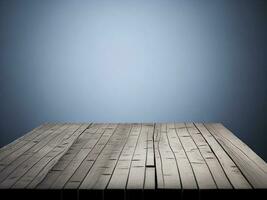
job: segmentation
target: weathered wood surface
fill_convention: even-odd
[[[106,199],[114,197],[121,199],[148,198],[153,191],[157,194],[152,198],[160,197],[166,191],[176,191],[177,199],[191,197],[189,192],[197,191],[197,198],[203,197],[211,191],[267,191],[267,164],[243,142],[221,124],[215,123],[151,123],[141,124],[137,123],[123,124],[104,123],[80,124],[69,123],[65,124],[53,124],[49,123],[40,126],[6,146],[0,149],[0,192],[17,191],[17,189],[28,191],[60,191],[60,195],[52,195],[53,198],[63,198],[85,199],[88,195],[95,198]]]

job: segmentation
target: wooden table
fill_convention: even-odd
[[[0,149],[0,193],[14,199],[25,197],[30,199],[107,199],[165,199],[170,196],[174,199],[219,199],[240,197],[245,198],[263,194],[266,198],[267,180],[267,164],[244,143],[221,124],[217,123],[133,123],[129,124],[101,123],[76,124],[72,123],[60,124],[47,123],[36,128],[15,141]]]

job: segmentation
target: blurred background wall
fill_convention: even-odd
[[[0,146],[4,145],[44,122],[157,122],[185,121],[208,122],[221,122],[245,142],[262,157],[267,160],[267,19],[267,2],[263,0],[223,0],[182,1],[168,0],[66,0],[62,1],[56,0],[0,0]]]

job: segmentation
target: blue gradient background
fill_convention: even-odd
[[[196,1],[144,0],[97,0],[93,1],[17,0],[0,0],[0,121],[0,146],[5,145],[43,122],[52,121],[63,122],[68,121],[83,122],[87,121],[106,122],[134,122],[201,121],[222,122],[267,161],[267,122],[267,3],[263,0],[239,1],[235,0],[223,1],[209,0]]]

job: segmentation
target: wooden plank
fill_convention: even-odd
[[[130,124],[95,124],[89,125],[85,124],[46,124],[38,127],[0,150],[0,189],[12,188],[17,189],[26,188],[31,189],[35,188],[42,189],[75,189],[100,191],[106,194],[118,195],[118,198],[139,198],[153,193],[143,191],[143,190],[166,189],[176,189],[171,191],[178,191],[183,190],[183,196],[187,198],[191,190],[197,191],[194,195],[198,196],[198,188],[202,199],[211,191],[218,189],[229,191],[229,189],[267,189],[267,164],[246,145],[221,124],[183,123]]]
[[[154,128],[154,124],[150,124],[151,127],[149,129],[147,133],[147,154],[146,163],[146,167],[155,167],[154,158],[155,157],[154,154],[154,146],[153,142]]]
[[[109,124],[107,128],[103,134],[99,133],[94,135],[95,139],[95,143],[94,141],[91,145],[87,146],[92,149],[90,152],[81,163],[72,176],[65,185],[65,188],[70,189],[77,189],[81,184],[84,179],[99,156],[100,154],[106,146],[108,142],[115,133],[119,125],[115,124]]]
[[[246,148],[250,148],[248,147],[242,146],[239,142],[234,136],[230,136],[232,133],[223,126],[224,125],[218,124],[205,124],[206,127],[221,145],[224,149],[231,157],[242,172],[250,183],[255,188],[267,188],[267,174],[263,168],[265,166],[260,166],[258,160],[253,160],[256,158],[250,153],[251,151],[250,150],[246,150]],[[237,147],[238,144],[243,147]]]
[[[43,189],[47,189],[51,188],[51,187],[66,168],[75,158],[75,156],[79,157],[81,156],[77,155],[82,149],[85,149],[90,151],[92,148],[89,144],[93,144],[97,142],[96,138],[93,136],[96,135],[100,137],[97,132],[100,128],[102,134],[102,124],[91,124],[77,139],[73,145],[70,148],[53,167],[48,173],[47,175],[37,187],[38,188]]]
[[[134,149],[132,145],[135,145],[136,142],[131,136],[137,138],[139,134],[138,125],[137,126],[137,130],[132,129],[135,128],[136,128],[136,124],[130,124],[131,126],[129,134],[125,135],[128,136],[125,138],[124,145],[118,148],[117,152],[116,149],[112,149],[113,152],[114,150],[114,155],[112,152],[112,155],[104,167],[104,169],[98,180],[94,186],[93,188],[96,189],[105,189],[108,185],[116,167],[118,164],[120,157],[121,159],[121,161],[130,161],[133,156],[129,151],[129,148]],[[124,187],[117,189],[123,189],[125,188],[125,184]],[[123,142],[119,142],[122,143],[123,145]]]
[[[159,145],[160,142],[162,137],[161,136],[161,124],[157,123],[155,124],[154,135],[154,146],[155,158],[156,176],[157,184],[157,188],[164,188],[163,170],[162,169],[162,160],[159,148],[160,148]]]
[[[159,151],[161,155],[162,165],[163,176],[164,182],[164,188],[171,189],[179,189],[181,188],[180,177],[177,163],[173,152],[170,146],[169,140],[168,137],[169,129],[171,129],[170,124],[164,124],[161,124],[161,130],[160,128],[161,134],[161,139],[159,143]]]
[[[44,139],[38,142],[31,148],[25,152],[19,157],[6,167],[0,174],[0,182],[7,178],[9,176],[8,180],[9,179],[13,180],[8,184],[12,184],[17,180],[25,173],[49,151],[53,147],[49,146],[48,146],[55,137],[65,129],[69,126],[67,125],[62,125],[60,128],[52,132],[51,131],[47,131],[47,137],[43,138]]]
[[[16,180],[16,184],[12,184],[12,188],[24,188],[28,186],[35,178],[39,181],[41,172],[45,169],[49,168],[49,171],[51,168],[47,167],[56,162],[57,162],[59,158],[72,143],[71,141],[75,138],[74,136],[77,130],[81,125],[79,124],[75,124],[70,126],[66,129],[67,128],[63,126],[61,131],[57,133],[57,137],[50,141],[48,145],[43,148],[41,152],[39,151],[37,155],[32,158],[26,167],[27,171],[22,168],[13,175],[13,180],[12,178],[8,180],[8,185],[11,182],[15,183],[14,182],[14,178]],[[87,126],[83,126],[84,130]],[[39,160],[36,162],[35,158]],[[46,175],[46,173],[42,175],[41,176]],[[40,155],[41,159],[39,157]]]
[[[45,145],[47,142],[47,140],[43,140],[45,141],[39,141],[41,142],[36,144],[41,148],[37,148],[31,149],[29,151],[30,158],[24,162],[14,171],[0,184],[0,187],[7,188],[11,187],[22,177],[45,155],[50,151],[53,149],[48,146],[49,145],[45,146]],[[54,138],[50,136],[53,136],[58,135],[58,134],[62,136],[61,132],[62,133],[66,129],[68,125],[57,125],[61,127],[60,128],[53,132],[48,132],[47,138],[50,138],[50,142],[49,140],[50,143],[56,141],[58,140],[51,140]]]
[[[251,187],[236,165],[233,161],[227,154],[221,146],[213,136],[206,128],[203,123],[195,123],[196,126],[201,133],[202,135],[208,143],[216,157],[223,167],[223,169],[225,172],[232,185],[235,189],[250,189]]]
[[[259,156],[248,146],[235,135],[229,130],[226,128],[220,123],[216,123],[212,125],[216,128],[225,139],[229,141],[237,148],[241,151],[253,162],[257,165],[259,169],[266,173],[267,173],[267,163]]]
[[[60,159],[53,167],[48,173],[46,177],[38,184],[37,188],[42,189],[46,189],[50,188],[53,183],[55,182],[58,177],[66,167],[73,158],[74,160],[74,157],[82,147],[86,141],[86,139],[84,140],[81,139],[81,137],[85,137],[89,139],[89,137],[91,142],[94,141],[93,133],[94,133],[98,130],[99,126],[98,124],[90,124],[90,125],[80,136],[70,148]]]
[[[47,174],[58,161],[68,150],[80,135],[88,128],[89,124],[78,124],[76,125],[80,128],[76,129],[75,127],[75,123],[72,129],[69,130],[66,134],[66,135],[60,143],[41,160],[27,173],[22,178],[21,180],[22,186],[25,186],[30,189],[34,188],[44,179]]]
[[[129,189],[143,189],[144,187],[145,174],[146,164],[146,156],[147,150],[146,152],[147,140],[147,134],[149,131],[149,129],[153,128],[153,126],[144,124],[142,124],[141,132],[138,140],[137,144],[131,163],[129,175],[127,184],[126,188]]]
[[[101,135],[104,131],[107,124],[91,124],[77,139],[75,142],[67,152],[65,155],[63,155],[61,159],[56,164],[51,171],[53,170],[56,171],[63,171],[67,166],[75,157],[79,152],[82,149],[90,149],[91,145],[95,140],[94,135]]]
[[[27,155],[28,152],[30,156],[30,157],[11,173],[4,181],[0,183],[0,188],[8,188],[14,185],[30,168],[37,162],[41,159],[43,155],[47,153],[46,151],[42,151],[42,149],[43,148],[38,149],[38,147],[33,149],[33,147],[27,151],[25,155]],[[57,125],[58,130],[57,128],[55,131],[48,130],[46,133],[48,138],[52,136],[49,134],[56,134],[62,132],[65,128],[65,126],[63,126]],[[40,142],[42,143],[33,143],[39,146],[44,147],[44,150],[47,150],[47,146],[43,146],[47,143]],[[40,150],[41,149],[41,151],[37,151]]]
[[[27,141],[29,141],[30,137],[36,136],[36,137],[43,132],[50,128],[51,128],[52,124],[51,124],[45,123],[47,124],[43,124],[30,131],[24,135],[22,136],[10,143],[0,149],[0,160],[1,160],[8,155],[14,151],[20,148],[24,145],[25,145]]]
[[[14,161],[27,151],[37,144],[39,141],[36,140],[36,138],[40,138],[40,136],[45,137],[56,130],[61,126],[59,125],[58,124],[53,126],[49,125],[43,129],[39,129],[36,131],[31,135],[29,135],[27,140],[22,140],[16,145],[12,148],[10,148],[5,151],[1,153],[2,160],[0,162],[0,169],[3,170],[3,169]],[[31,140],[30,138],[31,136]]]
[[[91,189],[96,187],[100,187],[98,181],[103,181],[100,177],[105,174],[109,174],[114,164],[112,163],[116,162],[126,142],[131,129],[131,125],[129,124],[120,124],[114,134],[108,142],[104,149],[103,150],[100,154],[92,167],[81,184],[80,189]]]
[[[193,123],[186,123],[186,126],[190,135],[194,141],[203,157],[205,161],[208,166],[213,177],[218,188],[221,189],[230,189],[233,187],[232,186],[228,180],[228,179],[222,167],[208,144],[205,140],[202,135]]]
[[[126,187],[127,181],[129,174],[131,162],[132,159],[137,145],[137,142],[139,138],[141,130],[141,124],[133,124],[132,127],[129,137],[125,146],[119,158],[113,173],[107,187],[109,189],[125,189]]]
[[[155,171],[155,167],[146,167],[145,183],[144,188],[144,189],[148,190],[157,188],[156,187],[156,181],[155,183],[156,178],[155,177],[156,173]]]
[[[155,162],[154,137],[155,124],[150,124],[151,127],[149,129],[147,133],[147,144],[146,150],[147,148],[146,156],[147,154],[146,161],[145,178],[145,182],[144,189],[155,189],[156,187],[156,175]]]
[[[179,124],[175,124],[176,128],[177,134],[180,140],[190,162],[194,172],[197,182],[199,189],[215,189],[217,188],[209,169],[199,150],[193,140],[189,134],[187,129],[184,123],[177,123]]]
[[[35,154],[34,150],[39,146],[39,142],[35,141],[36,140],[32,140],[28,142],[24,145],[24,146],[16,150],[8,156],[4,158],[1,162],[4,167],[5,165],[5,168],[1,171],[0,176],[1,183],[0,184],[0,188],[2,187],[6,188],[9,185],[15,183],[15,182],[22,174],[18,172],[25,169],[19,165],[26,163],[25,162]],[[56,125],[51,127],[47,130],[42,133],[42,135],[47,136],[47,137],[52,133],[56,132],[60,126],[61,125]]]
[[[175,156],[180,174],[181,184],[183,189],[196,189],[198,188],[194,173],[192,167],[183,147],[177,135],[175,127],[173,123],[168,125],[168,134],[167,134],[170,145],[171,148]]]
[[[56,189],[60,189],[64,187],[64,186],[71,177],[76,170],[80,165],[87,155],[91,152],[92,148],[88,148],[84,147],[86,148],[80,148],[80,151],[76,154],[74,159],[72,159],[70,163],[67,166],[60,174],[57,179],[53,182],[52,183],[51,188]],[[96,131],[97,135],[100,135],[100,137],[105,133],[106,127],[109,125],[107,124],[101,124],[98,130]],[[88,143],[86,144],[84,144],[88,147],[92,147],[94,144],[93,145],[91,140],[86,142]],[[86,136],[84,135],[80,138],[84,138]],[[113,132],[109,132],[109,135],[113,134],[111,133]],[[96,144],[96,141],[95,142]]]
[[[131,124],[124,124],[125,127],[123,131],[118,134],[118,138],[114,140],[110,140],[107,146],[99,156],[99,161],[101,162],[96,163],[96,167],[99,163],[100,168],[98,172],[100,172],[98,177],[99,177],[95,182],[94,184],[91,184],[91,188],[96,189],[104,189],[106,188],[112,174],[120,156],[122,152],[122,151],[126,144],[128,140],[130,132],[131,132],[132,126]]]

